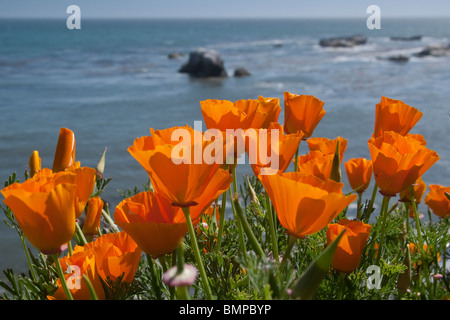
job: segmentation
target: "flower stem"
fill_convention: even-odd
[[[157,277],[155,264],[151,255],[147,254],[146,253],[147,261],[151,274],[151,279],[153,288],[156,294],[158,299],[161,300],[162,298],[160,287],[157,282]]]
[[[277,235],[275,231],[274,220],[274,216],[273,214],[271,202],[269,197],[267,193],[266,195],[267,216],[267,217],[269,221],[270,234],[272,243],[272,250],[273,256],[276,262],[278,263],[279,254],[278,251],[278,246]]]
[[[88,243],[78,223],[79,222],[75,222],[76,232],[79,239],[81,243],[80,244],[80,245],[84,245]]]
[[[196,237],[195,232],[189,211],[189,207],[184,207],[182,208],[188,227],[188,229],[191,240],[191,245],[194,252],[195,257],[201,278],[203,288],[205,292],[206,296],[209,300],[212,300],[212,292],[208,280],[204,266],[201,258]]]
[[[32,264],[31,261],[27,247],[25,242],[25,238],[23,234],[20,235],[20,236],[22,244],[23,245],[26,256],[32,277],[35,282],[37,281],[37,278]]]
[[[357,205],[357,220],[360,221],[361,219],[362,209],[361,205],[362,201],[362,193],[360,192],[358,192]]]
[[[87,284],[89,292],[89,293],[91,300],[98,300],[98,297],[92,284],[92,283],[88,277],[84,273],[83,278]]]
[[[237,213],[236,210],[232,195],[230,190],[231,205],[232,209],[239,235],[239,242],[240,250],[243,255],[245,260],[247,259],[247,251],[245,241],[243,228],[241,224],[241,222]]]
[[[294,161],[294,172],[298,172],[298,161],[299,147],[298,147],[295,154]]]
[[[375,184],[373,189],[372,196],[367,209],[367,217],[365,218],[365,222],[368,223],[369,223],[370,218],[371,214],[374,210],[374,204],[376,197],[378,189],[378,188],[377,184]]]
[[[376,260],[376,264],[378,265],[381,257],[384,244],[385,237],[386,221],[387,219],[389,202],[391,197],[389,196],[383,196],[382,206],[381,209],[380,216],[382,220],[381,225],[381,231],[379,245],[378,252]]]
[[[246,218],[242,207],[236,194],[231,199],[231,200],[234,205],[235,210],[238,218],[239,218],[241,225],[254,249],[258,256],[262,257],[264,256],[264,252],[259,244],[259,243],[250,226],[247,219]]]
[[[219,230],[218,231],[217,245],[215,251],[217,252],[216,253],[220,251],[222,240],[224,224],[225,217],[227,196],[227,192],[225,191],[222,195],[222,200],[220,210]]]
[[[54,262],[63,290],[68,300],[74,300],[71,292],[68,287],[59,259],[59,255],[57,254],[51,255],[51,256]]]

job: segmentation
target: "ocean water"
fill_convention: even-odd
[[[370,157],[367,142],[373,130],[375,106],[383,96],[401,100],[425,113],[412,132],[424,135],[430,149],[437,151],[441,158],[424,176],[425,182],[449,185],[450,171],[449,131],[450,125],[450,56],[442,57],[412,58],[406,63],[396,63],[379,58],[400,54],[410,55],[433,43],[450,43],[450,20],[383,20],[381,30],[367,30],[366,20],[83,20],[81,30],[67,30],[65,20],[0,20],[0,179],[6,180],[13,171],[22,179],[32,151],[39,150],[43,167],[51,167],[60,127],[70,128],[76,134],[76,158],[84,166],[95,166],[103,151],[107,147],[105,176],[113,178],[103,196],[113,209],[122,199],[118,191],[147,184],[148,175],[127,151],[135,138],[149,134],[149,128],[161,129],[177,125],[191,125],[202,119],[199,101],[211,98],[233,100],[277,96],[283,104],[283,91],[314,95],[325,102],[326,115],[316,128],[314,135],[332,139],[339,136],[349,139],[344,161],[354,157]],[[188,58],[189,51],[201,47],[216,49],[224,60],[229,78],[210,80],[193,79],[176,71]],[[2,223],[0,227],[0,270],[11,267],[18,271],[27,270],[24,254],[15,233]],[[320,38],[361,34],[368,36],[367,45],[344,49],[321,48],[318,44]],[[391,41],[389,36],[408,36],[423,35],[420,41]],[[236,78],[232,76],[234,69],[244,67],[252,74],[248,77]],[[166,56],[173,51],[186,54],[183,58],[171,60]],[[250,165],[238,166],[239,175],[251,173]],[[307,144],[303,142],[300,147],[300,154],[307,153]],[[279,119],[282,124],[284,115],[282,110]]]

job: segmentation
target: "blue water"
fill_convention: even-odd
[[[425,113],[412,132],[424,135],[429,147],[442,157],[424,176],[425,182],[449,185],[450,170],[448,141],[450,122],[450,56],[437,58],[413,58],[401,65],[378,58],[402,53],[410,55],[433,43],[450,43],[450,20],[383,20],[381,30],[368,30],[364,20],[82,20],[82,30],[67,30],[65,20],[0,20],[0,179],[6,179],[14,171],[22,178],[32,150],[39,150],[43,166],[51,168],[60,126],[74,130],[76,137],[76,156],[83,166],[95,166],[103,151],[107,147],[105,176],[113,178],[103,197],[114,207],[121,199],[117,190],[143,186],[148,180],[146,173],[127,151],[135,138],[149,134],[149,128],[161,129],[172,126],[190,124],[202,119],[199,101],[211,98],[233,100],[255,98],[259,96],[283,98],[284,91],[300,94],[312,94],[324,101],[327,113],[316,129],[314,135],[332,138],[339,136],[349,139],[344,161],[353,157],[370,157],[367,144],[373,130],[375,104],[379,102],[382,95],[401,100]],[[187,60],[188,52],[199,47],[219,50],[230,78],[206,81],[191,78],[176,71]],[[10,267],[26,271],[24,255],[15,233],[0,224],[0,270]],[[348,49],[324,49],[317,45],[321,37],[362,34],[369,37],[366,45]],[[405,42],[391,41],[389,36],[407,36],[422,35],[422,41]],[[243,66],[253,74],[245,78],[232,78],[233,70]],[[186,57],[170,61],[166,56],[172,52],[182,52]],[[249,164],[238,167],[239,174],[251,173]],[[307,145],[302,143],[300,153],[307,153]],[[283,111],[279,119],[283,122]]]

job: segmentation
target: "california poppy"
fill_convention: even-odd
[[[177,146],[165,143],[157,144],[155,139],[147,138],[140,138],[135,140],[134,145],[128,148],[132,156],[142,165],[149,175],[152,185],[156,191],[171,201],[173,205],[184,207],[188,207],[197,205],[206,200],[210,202],[202,208],[206,210],[217,197],[227,190],[232,181],[232,177],[229,172],[220,168],[221,163],[217,161],[210,163],[205,162],[201,157],[204,153],[207,147],[214,142],[206,141],[197,142],[193,141],[183,143],[177,152]],[[220,157],[223,150],[221,147],[214,156]],[[196,157],[200,152],[200,161],[196,162]],[[191,129],[193,135],[196,131]]]
[[[331,244],[342,231],[346,230],[338,245],[333,257],[332,264],[333,268],[340,272],[346,273],[350,273],[357,269],[360,263],[362,253],[370,233],[371,227],[370,225],[363,222],[345,219],[341,219],[338,223],[333,224],[329,224],[326,232],[327,238],[327,245]]]
[[[188,230],[185,218],[181,208],[172,206],[167,200],[152,192],[142,192],[130,198],[124,200],[116,206],[114,217],[115,223],[132,237],[138,246],[146,253],[150,255],[155,259],[171,252],[175,250],[184,237]]]
[[[41,159],[39,156],[39,152],[36,150],[35,149],[30,157],[29,163],[30,171],[30,177],[33,177],[37,172],[37,171],[41,170]]]
[[[344,165],[348,180],[352,188],[358,192],[356,193],[363,193],[368,187],[370,183],[372,177],[373,171],[372,161],[364,158],[353,158],[344,163]]]
[[[105,294],[100,277],[96,269],[96,259],[93,250],[85,250],[81,249],[76,246],[73,255],[59,259],[65,278],[74,300],[90,300],[91,298],[88,285],[83,276],[87,277],[92,285],[96,295],[99,300],[105,300]],[[52,295],[48,297],[51,300],[67,300],[66,296],[62,287],[60,279],[57,279],[57,283],[58,287]]]
[[[450,195],[450,186],[446,187],[439,185],[433,184],[428,186],[430,190],[425,199],[425,204],[431,209],[433,213],[442,218],[450,215],[450,199],[448,198]]]
[[[105,234],[93,241],[79,248],[83,250],[93,250],[96,260],[96,270],[105,283],[109,280],[115,282],[119,277],[123,283],[130,283],[133,281],[141,256],[142,252],[133,239],[124,231],[116,233],[111,233]],[[77,252],[77,246],[73,252]]]
[[[75,229],[77,186],[74,179],[60,179],[61,175],[52,174],[50,169],[43,169],[37,173],[34,177],[29,179],[22,183],[15,183],[1,190],[1,192],[5,198],[4,203],[12,210],[19,225],[25,235],[32,245],[45,254],[56,254],[60,252],[62,246],[72,239]]]
[[[315,233],[322,229],[329,223],[344,209],[358,197],[354,194],[349,196],[342,195],[342,190],[343,184],[330,180],[324,181],[311,175],[306,175],[299,172],[290,172],[281,174],[269,175],[260,175],[259,177],[274,206],[281,224],[286,229],[288,233],[296,237],[301,238]]]
[[[104,203],[100,197],[96,196],[89,199],[87,207],[86,218],[84,222],[82,230],[85,235],[90,236],[94,236],[98,235],[98,229],[100,226],[100,222],[102,214]]]
[[[423,113],[399,100],[391,99],[383,96],[380,103],[376,105],[374,135],[375,138],[382,136],[384,131],[394,131],[401,135],[406,135],[422,117]]]
[[[334,155],[332,154],[324,155],[319,149],[314,151],[310,151],[308,154],[300,156],[297,159],[298,172],[302,172],[302,173],[315,176],[323,180],[327,180],[331,178],[331,174],[333,169],[333,165]]]
[[[282,125],[272,122],[268,129],[263,129],[256,131],[254,135],[249,135],[249,142],[246,146],[247,151],[251,166],[256,177],[261,173],[261,170],[267,170],[269,174],[280,173],[286,171],[298,149],[298,148],[303,136],[302,132],[285,135]],[[268,170],[269,167],[274,170]]]
[[[375,179],[381,193],[386,196],[394,196],[412,184],[440,158],[436,152],[427,148],[412,137],[404,136],[392,131],[385,131],[379,138],[371,138],[368,142],[369,148],[371,155]]]
[[[284,126],[286,133],[295,133],[301,130],[304,134],[304,139],[311,137],[315,128],[326,113],[323,108],[324,102],[313,96],[309,95],[300,95],[284,92],[284,104],[285,108],[284,115]]]
[[[74,133],[70,129],[64,128],[60,128],[60,132],[55,153],[52,171],[57,172],[66,170],[69,167],[75,164],[75,137]]]
[[[311,151],[315,151],[317,150],[321,152],[325,155],[335,154],[337,145],[339,141],[339,156],[340,162],[342,162],[347,145],[347,139],[340,137],[336,137],[338,138],[332,140],[327,138],[321,137],[313,137],[308,139],[307,140],[308,146]]]
[[[270,123],[278,121],[278,117],[281,110],[278,99],[274,98],[267,98],[259,97],[258,100],[251,99],[245,100],[239,100],[232,102],[227,100],[207,99],[209,100],[200,101],[201,109],[206,126],[209,129],[217,129],[224,132],[228,129],[236,130],[237,129],[247,129],[252,128],[256,129],[269,127]]]

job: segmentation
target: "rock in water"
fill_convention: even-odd
[[[414,36],[407,37],[395,36],[391,36],[390,39],[394,41],[420,41],[422,38],[422,36],[418,35]]]
[[[173,53],[169,53],[168,56],[169,59],[178,59],[185,56],[184,55],[183,53],[175,52],[171,52]]]
[[[183,65],[179,70],[180,73],[187,73],[193,77],[227,77],[227,74],[225,70],[223,61],[217,51],[200,48],[190,53],[188,62]]]
[[[249,76],[251,75],[249,71],[244,68],[236,68],[234,72],[234,76],[237,77]]]
[[[430,45],[421,51],[417,53],[413,54],[413,56],[418,57],[424,57],[428,56],[439,57],[443,56],[448,55],[450,54],[450,44],[446,45],[442,44],[437,44],[433,45]]]
[[[349,47],[353,47],[357,45],[361,45],[366,44],[367,40],[367,38],[363,36],[357,35],[353,36],[343,37],[328,38],[322,39],[319,41],[319,45],[323,47],[343,47],[347,48]]]

